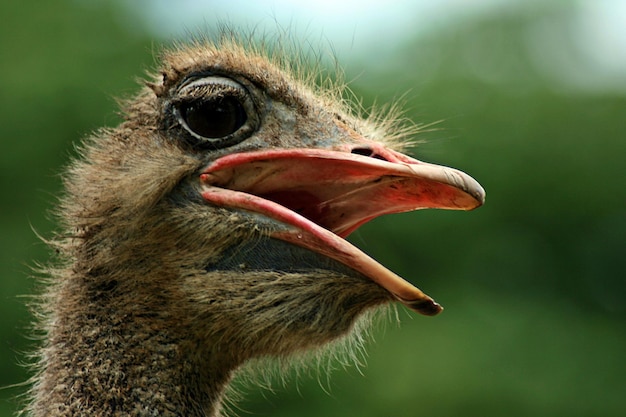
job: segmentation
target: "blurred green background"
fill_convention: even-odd
[[[427,22],[409,8],[399,11],[407,23],[395,40],[376,33],[368,51],[337,48],[337,55],[357,96],[368,106],[404,96],[409,117],[419,123],[434,124],[417,138],[426,141],[412,152],[417,158],[458,167],[476,177],[487,190],[487,205],[472,213],[426,211],[380,218],[360,230],[351,240],[391,269],[413,281],[447,307],[445,313],[433,319],[400,311],[401,325],[390,324],[374,331],[366,367],[335,371],[328,384],[314,376],[299,378],[273,392],[252,389],[240,405],[239,415],[280,416],[625,416],[626,408],[626,82],[624,37],[609,24],[626,17],[619,1],[489,1],[479,12],[457,13],[458,2],[448,1],[450,9]],[[37,292],[30,268],[48,260],[49,252],[37,235],[49,236],[55,225],[49,212],[61,187],[57,174],[73,153],[73,144],[99,126],[117,124],[115,97],[127,97],[137,90],[136,78],[154,66],[153,53],[174,34],[157,29],[176,26],[176,21],[145,23],[142,9],[166,2],[119,2],[58,0],[52,1],[1,2],[0,49],[0,266],[0,395],[0,417],[13,415],[25,386],[10,387],[28,379],[25,354],[31,347],[26,295]],[[205,25],[242,13],[226,10],[217,15],[206,1]],[[347,34],[358,47],[359,27],[345,13]],[[325,33],[312,17],[303,24],[310,34]],[[333,32],[328,32],[320,43],[322,51],[333,44]],[[268,15],[290,2],[267,3]],[[347,11],[334,4],[327,14]],[[388,1],[384,10],[397,7]],[[255,24],[254,12],[246,21]]]

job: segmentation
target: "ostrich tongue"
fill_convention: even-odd
[[[360,226],[378,216],[427,208],[470,210],[480,206],[484,201],[485,194],[478,182],[463,172],[450,168],[421,162],[402,154],[381,147],[376,150],[376,158],[352,152],[318,149],[279,149],[231,154],[218,159],[205,168],[200,176],[201,194],[206,201],[216,205],[252,211],[274,220],[278,225],[271,236],[308,249],[340,262],[361,273],[387,290],[400,302],[421,314],[436,316],[443,308],[426,294],[382,265],[344,239]]]

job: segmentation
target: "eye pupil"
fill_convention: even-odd
[[[242,127],[247,122],[247,115],[243,106],[238,98],[231,96],[226,96],[214,99],[192,102],[182,105],[180,109],[181,115],[190,130],[194,133],[204,138],[215,139],[226,137],[234,133]]]

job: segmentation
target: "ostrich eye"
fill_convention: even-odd
[[[179,123],[189,134],[187,138],[194,146],[208,148],[221,148],[233,145],[247,138],[256,128],[258,124],[258,115],[249,90],[239,83],[229,78],[218,76],[209,76],[202,78],[196,79],[181,86],[177,92],[177,97],[173,100],[174,112]]]
[[[230,96],[229,96],[195,102],[185,104],[180,107],[180,114],[186,125],[189,130],[199,136],[209,139],[217,139],[226,137],[235,133],[245,124],[248,118],[244,106],[237,97]]]

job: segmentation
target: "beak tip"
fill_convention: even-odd
[[[486,197],[486,193],[484,189],[477,183],[472,187],[468,187],[464,190],[473,198],[474,202],[469,208],[469,210],[475,209],[484,205]]]
[[[429,316],[433,316],[437,315],[443,311],[443,307],[431,298],[425,298],[427,299],[422,299],[411,302],[405,302],[405,305],[409,308],[423,315]]]
[[[479,187],[475,194],[475,196],[479,203],[479,206],[484,204],[486,199],[486,193],[483,187],[479,185]]]

